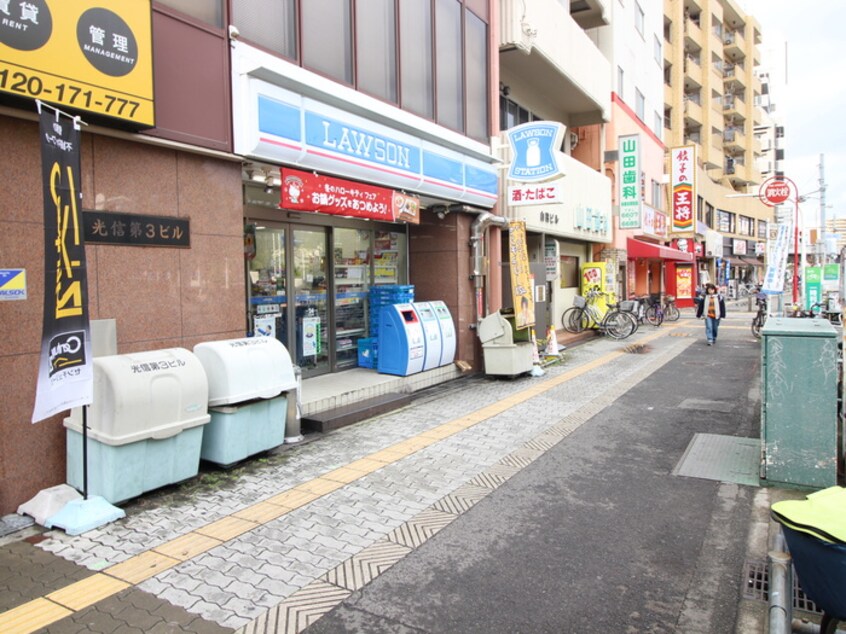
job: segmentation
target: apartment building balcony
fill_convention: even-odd
[[[684,62],[684,69],[685,85],[695,84],[696,87],[702,87],[703,83],[703,70],[699,59],[690,55],[686,55]]]
[[[500,0],[499,60],[501,81],[531,90],[542,86],[547,99],[569,115],[571,126],[601,123],[610,119],[611,72],[609,62],[571,16],[567,7],[557,0],[535,0],[526,3]]]
[[[723,100],[723,113],[726,120],[730,122],[739,121],[746,121],[745,112],[746,106],[744,101],[735,95],[726,95]]]
[[[702,106],[696,101],[685,97],[684,104],[684,122],[686,127],[690,127],[701,126],[704,121]]]
[[[666,83],[664,85],[664,104],[665,108],[673,106],[674,100],[674,92],[673,88],[670,84]]]
[[[697,20],[689,16],[684,19],[684,34],[686,47],[697,49],[697,50],[703,48],[704,41],[701,27]]]
[[[610,13],[608,9],[609,0],[568,0],[570,7],[570,14],[573,20],[583,29],[596,28],[602,26],[606,26],[610,24]]]
[[[746,42],[745,38],[740,30],[725,30],[723,34],[723,51],[726,57],[735,61],[745,57]]]
[[[524,207],[510,206],[508,203],[506,181],[502,179],[499,194],[499,207],[502,211],[502,215],[510,219],[526,219],[530,229],[537,230],[541,229],[555,235],[575,235],[596,242],[606,242],[610,239],[608,235],[585,236],[585,232],[572,223],[580,207],[588,206],[607,217],[607,223],[611,222],[612,198],[612,181],[605,175],[567,154],[559,153],[558,161],[565,178],[563,202],[546,205],[544,209],[561,216],[562,223],[554,227],[533,225],[526,215]],[[506,166],[513,160],[513,151],[506,132],[501,132],[498,136],[496,155]]]
[[[726,128],[723,133],[723,149],[731,154],[745,152],[748,147],[748,140],[742,128],[730,127],[732,128]]]
[[[738,92],[746,89],[747,85],[746,70],[742,64],[725,64],[723,68],[723,73],[724,87],[726,92]]]
[[[725,161],[724,170],[725,177],[733,187],[738,188],[753,184],[760,182],[760,172],[753,166],[747,165],[743,156],[738,157],[727,157]]]

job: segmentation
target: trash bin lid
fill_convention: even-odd
[[[480,340],[483,344],[491,342],[501,337],[507,333],[509,335],[507,343],[513,343],[513,339],[511,336],[511,327],[507,320],[497,311],[487,316],[481,320],[477,331]],[[500,343],[506,343],[505,341]]]
[[[787,500],[775,503],[771,506],[772,515],[775,520],[796,530],[810,534],[826,542],[846,544],[846,488],[835,486],[810,494],[805,500]]]
[[[762,336],[773,335],[780,335],[810,337],[835,337],[836,333],[831,323],[825,319],[795,318],[771,318],[767,320],[762,330]]]

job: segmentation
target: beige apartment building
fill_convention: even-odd
[[[754,196],[765,177],[760,171],[761,139],[755,132],[765,121],[767,114],[762,106],[762,86],[759,74],[761,31],[756,18],[745,14],[739,4],[731,0],[664,0],[664,139],[668,152],[666,173],[670,174],[669,151],[678,146],[694,146],[696,156],[696,221],[690,234],[674,236],[685,239],[697,258],[698,285],[709,281],[726,285],[731,295],[736,292],[740,281],[761,281],[768,221],[773,219],[772,211]]]

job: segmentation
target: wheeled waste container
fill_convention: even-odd
[[[271,337],[250,337],[201,343],[194,346],[194,352],[208,376],[209,386],[208,402],[211,420],[204,430],[200,457],[204,460],[226,466],[283,444],[288,416],[297,414],[289,411],[288,399],[295,401],[298,384],[290,355],[285,347],[278,339]]]
[[[531,340],[521,340],[524,334],[516,335],[512,320],[507,319],[498,310],[481,320],[477,332],[482,344],[485,367],[485,373],[489,375],[501,375],[512,376],[531,371],[533,367],[533,344]]]
[[[203,427],[210,419],[208,412],[208,381],[202,366],[193,353],[181,347],[128,354],[93,358],[94,381],[93,401],[87,408],[87,448],[88,494],[102,497],[112,504],[130,499],[148,491],[193,477],[198,474]],[[83,487],[83,461],[82,408],[74,408],[64,422],[67,439],[67,483],[79,490]]]

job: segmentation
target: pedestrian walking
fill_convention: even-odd
[[[714,284],[708,283],[705,288],[705,294],[701,301],[697,307],[697,318],[704,318],[707,342],[707,345],[712,345],[716,342],[720,320],[725,317],[726,313],[725,302],[723,296],[717,292],[717,288]]]

